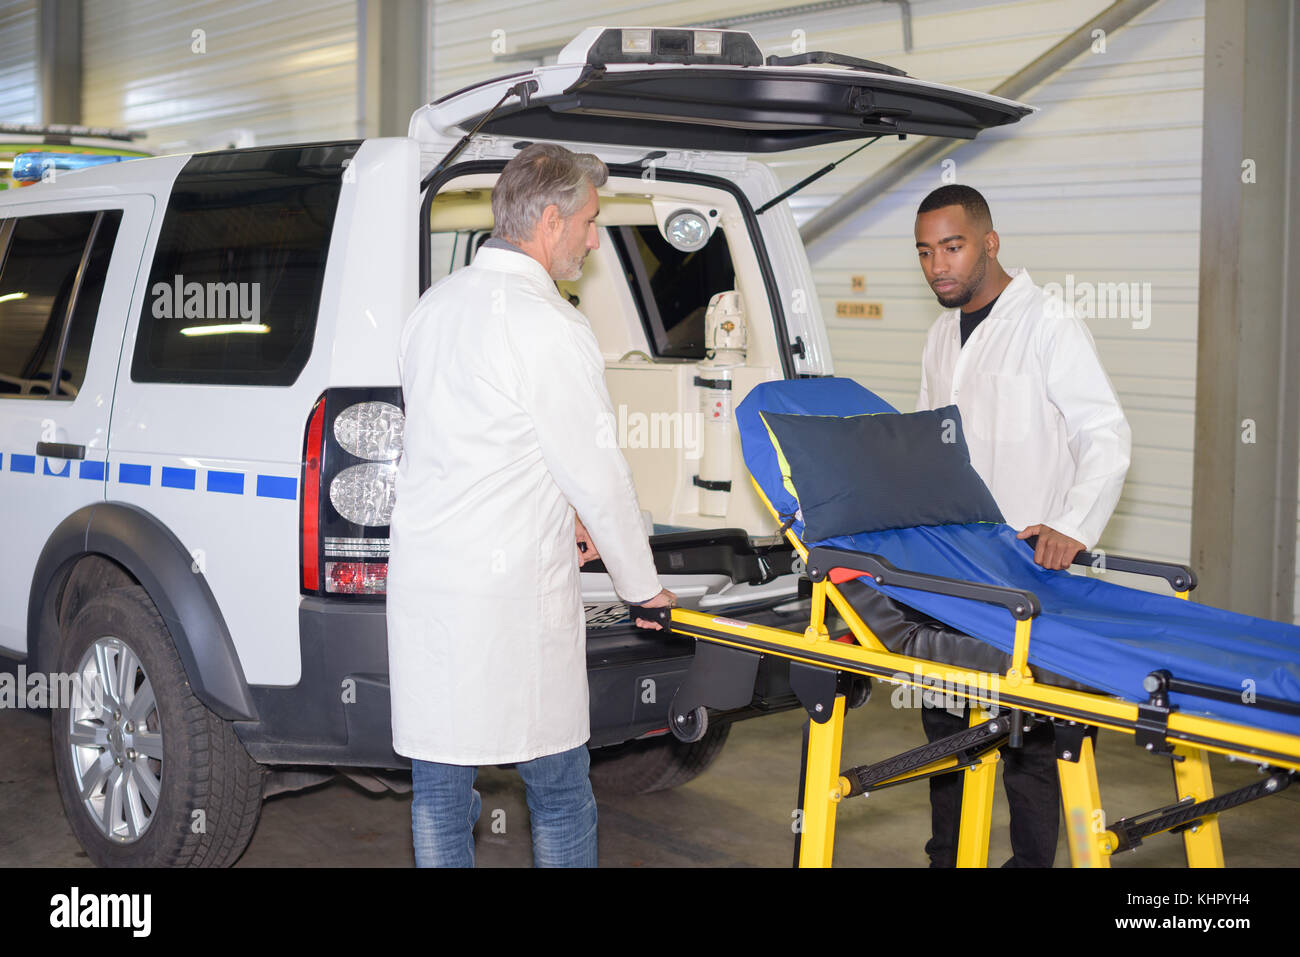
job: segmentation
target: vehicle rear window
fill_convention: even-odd
[[[709,301],[714,294],[734,288],[735,272],[724,231],[717,227],[703,249],[684,253],[671,246],[653,225],[611,227],[609,231],[645,327],[647,338],[656,357],[691,359],[705,359],[705,315]]]
[[[164,218],[140,317],[131,374],[134,381],[219,384],[292,385],[311,353],[329,244],[344,170],[360,143],[353,142],[211,153],[194,156],[176,179]]]
[[[106,273],[121,216],[121,209],[27,216],[14,219],[0,270],[0,396],[49,397],[52,383],[58,377],[57,397],[74,398],[83,380]],[[95,240],[86,254],[92,234]]]

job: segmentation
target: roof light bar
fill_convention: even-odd
[[[46,152],[30,152],[17,155],[13,161],[12,176],[16,181],[29,184],[41,181],[45,171],[51,169],[58,171],[71,171],[128,160],[135,157],[118,155]]]
[[[763,66],[762,53],[752,35],[745,31],[719,30],[698,30],[679,28],[642,28],[611,28],[602,30],[587,50],[586,62],[594,66],[628,63],[647,64],[664,63]]]

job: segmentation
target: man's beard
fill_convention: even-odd
[[[936,297],[940,305],[947,309],[962,307],[968,303],[985,278],[987,267],[987,253],[982,251],[976,265],[969,282],[960,286],[946,297],[936,292]]]
[[[582,269],[585,262],[586,250],[572,258],[567,258],[561,262],[557,262],[553,278],[558,281],[575,281],[581,278]]]

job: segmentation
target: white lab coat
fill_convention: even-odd
[[[460,765],[515,763],[563,751],[585,743],[590,735],[585,635],[574,522],[575,506],[623,599],[633,602],[649,601],[660,589],[629,467],[605,425],[613,416],[599,348],[588,321],[560,295],[542,265],[522,252],[484,247],[469,266],[440,281],[423,296],[402,330],[399,360],[407,418],[392,521],[387,613],[394,749],[411,758]]]
[[[960,340],[959,308],[944,312],[932,326],[924,349],[918,410],[958,405],[973,467],[986,483],[1009,525],[1020,529],[1040,522],[1093,548],[1117,504],[1130,460],[1131,432],[1085,323],[1055,305],[1025,270],[1016,270],[990,313],[973,331],[964,348]]]

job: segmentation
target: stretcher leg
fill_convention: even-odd
[[[1104,813],[1101,804],[1092,738],[1083,733],[1065,746],[1060,743],[1063,736],[1058,728],[1058,758],[1057,765],[1065,814],[1067,838],[1073,867],[1110,867],[1110,850],[1116,843],[1113,835],[1106,830]],[[1071,753],[1071,748],[1077,748],[1077,753]]]
[[[1190,797],[1195,804],[1213,797],[1213,789],[1207,751],[1183,745],[1175,745],[1173,767],[1177,797],[1181,801]],[[1196,828],[1190,828],[1182,832],[1188,866],[1192,868],[1209,867],[1224,868],[1224,861],[1218,815],[1207,815]]]
[[[809,726],[798,864],[802,867],[831,867],[833,853],[836,809],[842,795],[840,780],[840,761],[846,700],[843,694],[836,695],[830,718],[822,724],[812,720]]]
[[[956,867],[983,868],[987,866],[993,800],[999,751],[995,747],[963,772],[963,786]],[[971,706],[969,710],[971,727],[990,719],[986,710]]]

